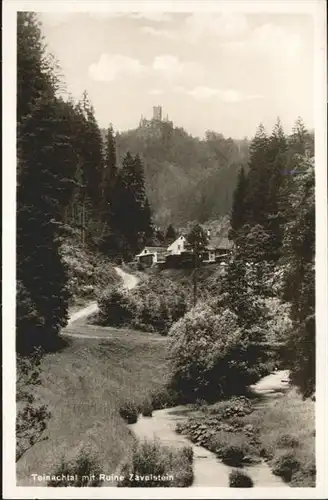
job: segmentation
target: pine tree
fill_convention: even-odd
[[[122,167],[119,172],[113,195],[113,226],[116,232],[120,233],[126,243],[128,252],[130,256],[140,249],[153,235],[153,227],[151,219],[151,210],[145,190],[143,166],[139,156],[134,157],[128,152],[124,158]]]
[[[208,242],[208,239],[206,234],[202,227],[198,224],[194,225],[186,238],[193,255],[193,302],[194,306],[196,306],[198,295],[198,270],[201,264],[202,260],[202,254],[205,249]]]
[[[293,177],[294,190],[290,192],[290,208],[288,222],[285,229],[284,244],[284,253],[286,257],[286,268],[284,288],[284,298],[292,304],[292,318],[294,322],[294,331],[287,342],[289,349],[289,361],[291,365],[291,379],[305,397],[311,396],[315,390],[315,374],[316,368],[315,357],[316,345],[315,338],[316,334],[315,321],[315,188],[314,161],[304,157],[299,166],[300,172]]]
[[[268,166],[270,170],[269,190],[269,194],[267,212],[267,223],[266,227],[270,235],[272,255],[275,261],[280,257],[283,234],[283,225],[284,223],[283,214],[280,207],[281,203],[281,194],[284,184],[286,175],[287,155],[288,148],[287,139],[285,135],[279,117],[277,122],[269,139],[267,155],[268,157]]]
[[[245,202],[247,206],[247,222],[251,224],[256,224],[265,225],[267,212],[267,208],[270,173],[268,167],[267,159],[268,137],[262,124],[260,124],[252,141],[250,148],[250,154],[248,178],[248,189]]]
[[[45,54],[45,46],[43,38],[41,34],[41,25],[35,12],[18,12],[17,15],[17,122],[20,123],[23,116],[26,116],[33,107],[37,99],[46,93],[50,96],[54,97],[55,90],[54,77],[48,59]]]
[[[17,287],[18,295],[16,325],[17,351],[25,353],[40,345],[46,348],[55,340],[61,326],[65,324],[67,316],[68,295],[66,271],[61,260],[60,251],[60,230],[63,218],[63,214],[73,192],[76,158],[75,153],[70,143],[70,109],[68,104],[55,97],[55,76],[51,75],[45,62],[44,49],[39,24],[35,15],[27,13],[18,13],[18,51],[17,82],[19,96],[17,106],[17,155],[18,159],[17,186]],[[23,298],[24,308],[19,301]]]
[[[245,224],[246,220],[246,205],[245,203],[247,191],[247,180],[244,169],[242,166],[238,176],[236,188],[234,192],[233,199],[232,210],[230,219],[230,223],[232,231],[230,235],[231,238],[234,239],[234,234]]]
[[[166,242],[170,244],[171,243],[176,240],[177,236],[176,232],[171,223],[167,228],[165,235],[165,238]]]

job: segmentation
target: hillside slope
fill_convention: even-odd
[[[116,135],[116,146],[119,165],[127,151],[141,156],[144,164],[147,193],[152,209],[155,223],[165,227],[170,223],[181,225],[192,219],[202,222],[225,215],[230,211],[233,191],[235,187],[236,177],[240,166],[246,164],[248,159],[248,141],[235,141],[213,132],[207,132],[205,139],[196,138],[190,135],[182,128],[176,128],[165,122],[157,122],[154,126],[147,128],[140,127]]]

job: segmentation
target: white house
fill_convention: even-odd
[[[146,246],[140,253],[135,256],[136,260],[142,264],[149,266],[162,262],[165,262],[165,257],[167,253],[167,251],[166,247],[165,247]]]
[[[186,245],[187,241],[185,237],[182,235],[181,235],[170,245],[169,245],[167,249],[167,253],[173,255],[179,255],[183,252],[186,251]]]

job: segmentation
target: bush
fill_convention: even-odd
[[[219,453],[218,454],[219,458],[221,459],[223,463],[230,466],[237,467],[242,466],[243,461],[244,457],[244,452],[242,448],[238,446],[234,445],[228,445],[222,448],[221,448]]]
[[[233,470],[229,475],[229,487],[234,487],[245,488],[252,487],[255,485],[254,484],[251,478],[247,474],[243,472],[238,470]]]
[[[99,323],[105,325],[112,325],[116,326],[129,325],[144,331],[156,331],[166,336],[173,323],[185,314],[188,306],[186,295],[183,288],[166,279],[154,277],[149,277],[132,290],[126,291],[120,288],[109,289],[99,298]]]
[[[187,459],[190,463],[193,463],[194,454],[193,449],[191,446],[186,446],[181,449],[182,453]]]
[[[288,447],[292,448],[299,447],[300,443],[298,439],[295,437],[289,434],[283,434],[278,438],[276,442],[276,446],[279,448],[288,448]]]
[[[135,313],[133,319],[133,326],[142,330],[151,331],[156,331],[166,336],[173,323],[182,317],[187,310],[188,306],[187,298],[183,288],[174,283],[170,280],[152,276],[146,281],[137,286],[131,293],[131,298],[135,305]]]
[[[65,480],[58,481],[54,479],[49,481],[47,485],[53,487],[100,487],[103,481],[99,479],[99,476],[102,471],[96,453],[92,450],[83,446],[79,451],[75,458],[69,459],[62,457],[59,466],[52,476],[66,476]],[[67,477],[76,475],[76,479],[71,479]]]
[[[146,401],[142,406],[142,410],[141,411],[143,416],[146,417],[152,417],[153,408],[151,403],[150,401]]]
[[[119,412],[120,416],[129,424],[132,424],[137,422],[138,418],[139,408],[134,403],[130,402],[126,402],[120,407]]]
[[[118,487],[186,487],[191,485],[193,481],[193,471],[189,456],[187,457],[185,452],[163,446],[156,441],[152,442],[144,441],[145,442],[135,444],[133,450],[131,460],[123,466],[121,473],[124,477],[124,480],[118,483]]]
[[[167,388],[160,391],[155,392],[150,395],[151,407],[152,405],[153,410],[157,410],[161,409],[168,408],[175,406],[176,404],[180,402],[178,398],[178,394],[169,388]]]
[[[294,473],[299,471],[301,465],[299,460],[295,456],[293,452],[285,452],[273,458],[272,467],[272,472],[276,475],[282,477],[286,482],[290,482]]]
[[[116,288],[112,289],[107,289],[100,298],[99,303],[99,323],[106,325],[117,326],[128,325],[131,321],[134,315],[134,305],[130,297],[128,292],[120,288]]]
[[[191,402],[201,399],[212,402],[229,395],[245,393],[248,386],[256,382],[260,378],[262,371],[261,360],[255,341],[251,342],[248,333],[238,327],[237,316],[228,309],[215,313],[212,308],[206,305],[200,304],[174,324],[169,333],[170,340],[169,349],[171,365],[173,374],[171,384],[173,389],[182,397]]]

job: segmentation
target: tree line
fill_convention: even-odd
[[[305,396],[311,396],[315,390],[315,279],[314,264],[315,256],[314,141],[313,134],[307,130],[300,117],[296,122],[291,135],[287,136],[278,120],[271,134],[267,134],[263,126],[259,126],[250,148],[250,157],[247,169],[240,170],[233,200],[230,237],[235,243],[235,261],[232,275],[234,283],[245,281],[245,287],[238,287],[247,291],[247,265],[255,264],[258,284],[262,282],[275,272],[280,278],[279,296],[283,302],[287,302],[291,305],[292,333],[285,339],[287,350],[288,364],[291,369],[291,380]]]
[[[19,12],[17,19],[17,327],[17,352],[27,352],[34,346],[50,346],[67,319],[68,292],[67,287],[67,272],[61,258],[61,242],[71,227],[79,229],[82,243],[95,246],[105,253],[127,257],[134,253],[152,238],[154,231],[149,203],[145,191],[143,165],[138,155],[134,156],[127,152],[119,169],[117,165],[113,127],[108,128],[105,145],[95,115],[95,111],[86,92],[77,103],[70,97],[63,99],[63,83],[58,73],[58,68],[52,57],[47,54],[39,20],[33,12]]]

